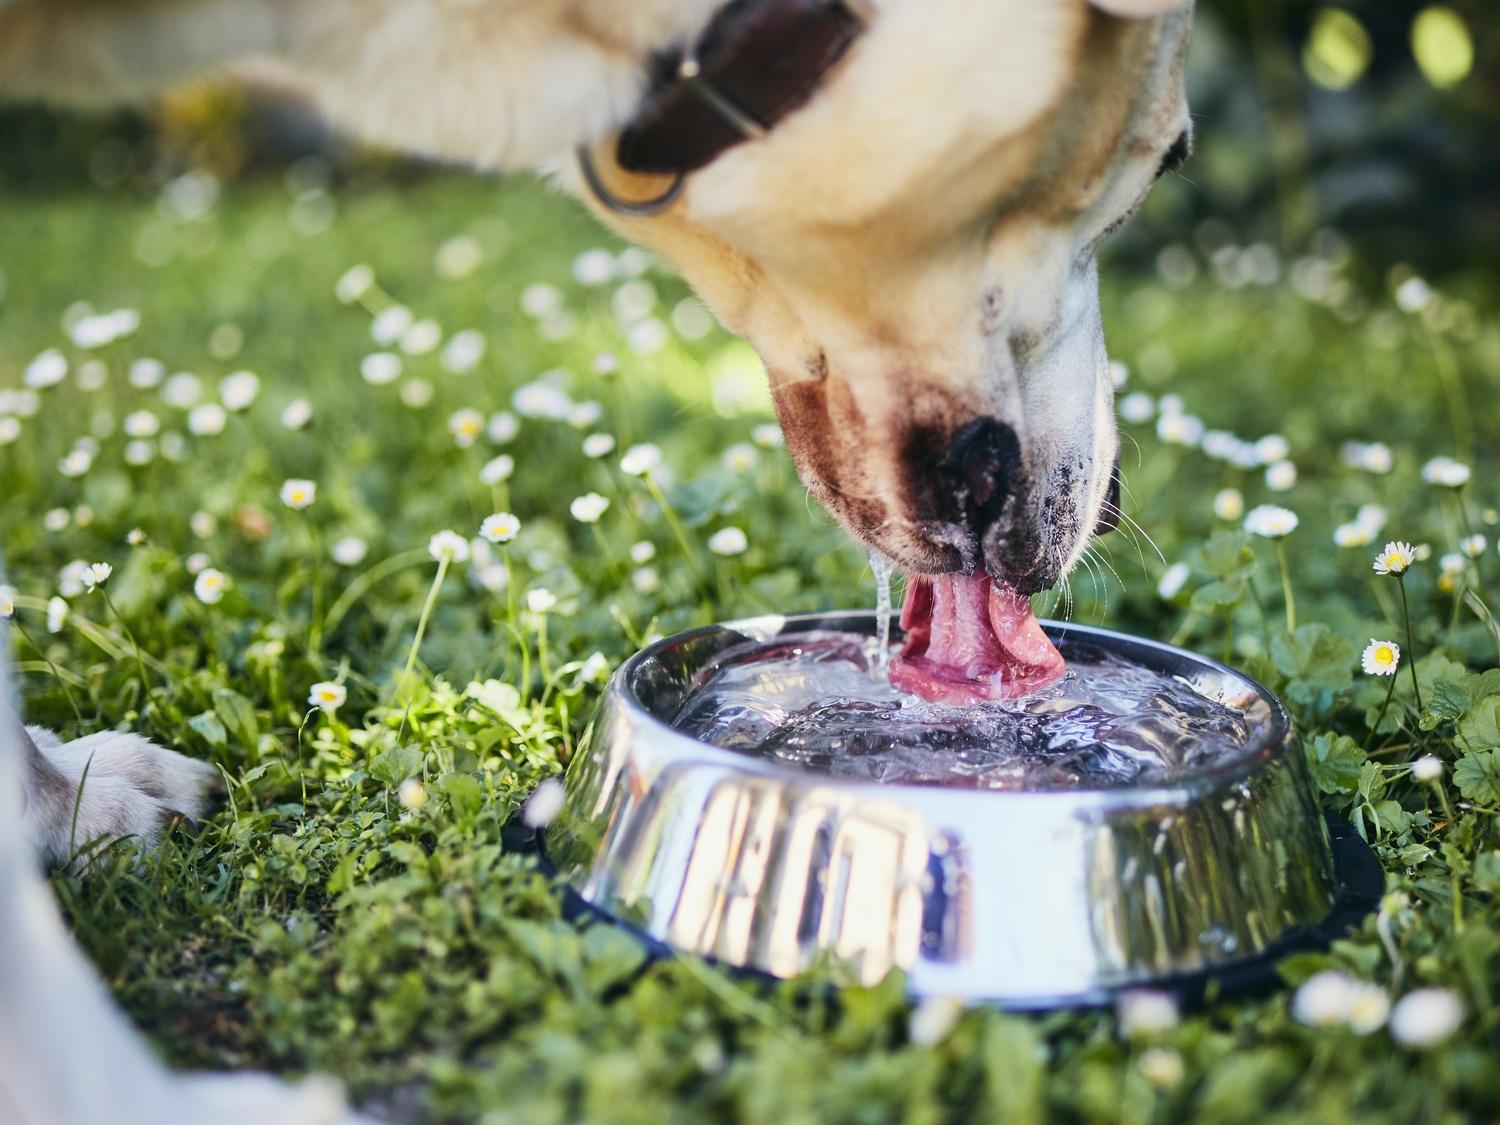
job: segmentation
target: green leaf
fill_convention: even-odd
[[[1500,747],[1500,695],[1490,695],[1480,700],[1458,721],[1457,732],[1460,743],[1469,751],[1492,750]]]
[[[452,774],[442,780],[441,789],[447,799],[455,820],[462,825],[471,824],[483,805],[483,794],[478,782],[469,774]]]
[[[213,691],[214,708],[227,730],[247,750],[256,750],[259,737],[259,723],[253,704],[244,696],[228,688],[220,687]]]
[[[1319,701],[1321,697],[1338,693],[1348,688],[1353,681],[1353,663],[1356,653],[1355,645],[1322,623],[1300,625],[1293,635],[1279,634],[1272,638],[1271,653],[1278,669],[1287,679],[1286,694],[1299,703],[1310,704]]]
[[[422,752],[411,746],[397,746],[387,749],[372,760],[369,766],[369,774],[373,779],[389,784],[398,784],[402,781],[417,774],[421,767],[423,760]]]
[[[583,938],[583,980],[596,995],[602,993],[633,976],[647,960],[647,951],[642,943],[622,928],[611,925],[594,925],[586,931]]]
[[[1254,568],[1256,559],[1248,534],[1238,531],[1217,533],[1203,545],[1197,553],[1197,560],[1204,571],[1223,582],[1240,585]]]
[[[1468,799],[1484,805],[1500,804],[1500,756],[1494,751],[1464,754],[1453,768],[1453,779],[1462,794]]]
[[[227,734],[224,725],[218,716],[213,711],[205,711],[188,719],[188,727],[201,736],[211,745],[217,747],[227,747]]]
[[[1352,738],[1332,732],[1325,732],[1305,743],[1305,752],[1311,776],[1321,792],[1329,794],[1353,794],[1358,787],[1361,771],[1367,760],[1365,752]]]
[[[1195,590],[1191,595],[1190,607],[1193,612],[1203,615],[1211,616],[1238,605],[1242,598],[1241,589],[1220,580],[1215,580]]]

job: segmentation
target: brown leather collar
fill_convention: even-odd
[[[617,199],[603,186],[584,149],[578,154],[588,183],[607,207],[636,214],[650,214],[665,207],[676,195],[683,176],[709,164],[724,151],[748,139],[762,137],[812,96],[828,72],[864,28],[869,0],[733,0],[722,9],[694,45],[662,57],[656,65],[660,75],[640,111],[619,135],[615,158],[620,167],[631,172],[674,175],[677,179],[660,198],[633,204]]]

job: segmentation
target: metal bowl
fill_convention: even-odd
[[[903,969],[911,992],[1034,1007],[1103,1002],[1118,990],[1146,985],[1201,988],[1208,978],[1233,983],[1263,975],[1278,955],[1315,943],[1365,911],[1379,890],[1378,866],[1352,833],[1330,832],[1320,813],[1292,725],[1276,697],[1240,673],[1187,651],[1101,629],[1045,623],[1066,657],[1100,649],[1184,680],[1200,693],[1245,711],[1252,734],[1239,755],[1169,783],[1097,790],[993,791],[876,783],[830,776],[708,745],[670,727],[698,672],[729,646],[810,631],[874,632],[874,613],[756,618],[703,628],[662,640],[633,656],[611,679],[598,716],[569,770],[565,807],[544,833],[545,855],[586,903],[663,946],[784,979],[832,958],[866,984]]]

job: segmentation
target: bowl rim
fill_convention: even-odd
[[[1171,782],[1134,786],[1037,790],[948,789],[938,785],[882,782],[822,775],[699,740],[674,728],[641,700],[636,687],[642,666],[673,648],[722,630],[809,632],[811,626],[843,619],[875,619],[878,610],[834,610],[810,613],[762,615],[709,624],[669,635],[637,651],[618,668],[610,686],[635,722],[651,728],[653,745],[663,750],[676,749],[684,759],[763,775],[788,784],[830,786],[841,791],[884,795],[891,801],[930,801],[939,793],[945,802],[1050,801],[1102,811],[1186,804],[1258,774],[1297,744],[1295,728],[1281,700],[1255,678],[1210,657],[1163,642],[1101,627],[1044,619],[1039,622],[1053,639],[1065,642],[1076,636],[1112,648],[1147,653],[1159,658],[1158,670],[1168,661],[1224,675],[1240,683],[1269,707],[1267,720],[1237,755]],[[900,627],[892,615],[893,632]]]

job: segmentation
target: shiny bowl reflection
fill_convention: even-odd
[[[820,629],[872,634],[873,613],[770,617],[706,627],[665,639],[633,656],[615,675],[568,774],[566,807],[545,832],[548,857],[586,903],[671,948],[782,978],[831,960],[864,984],[903,969],[912,993],[995,1000],[1023,1007],[1102,999],[1122,988],[1189,979],[1263,962],[1336,914],[1341,885],[1333,850],[1288,716],[1273,695],[1238,672],[1179,649],[1091,627],[1046,625],[1063,652],[1100,648],[1191,683],[1196,691],[1246,711],[1252,736],[1239,754],[1169,783],[1099,790],[985,791],[841,779],[707,745],[669,727],[699,671],[730,646]]]

